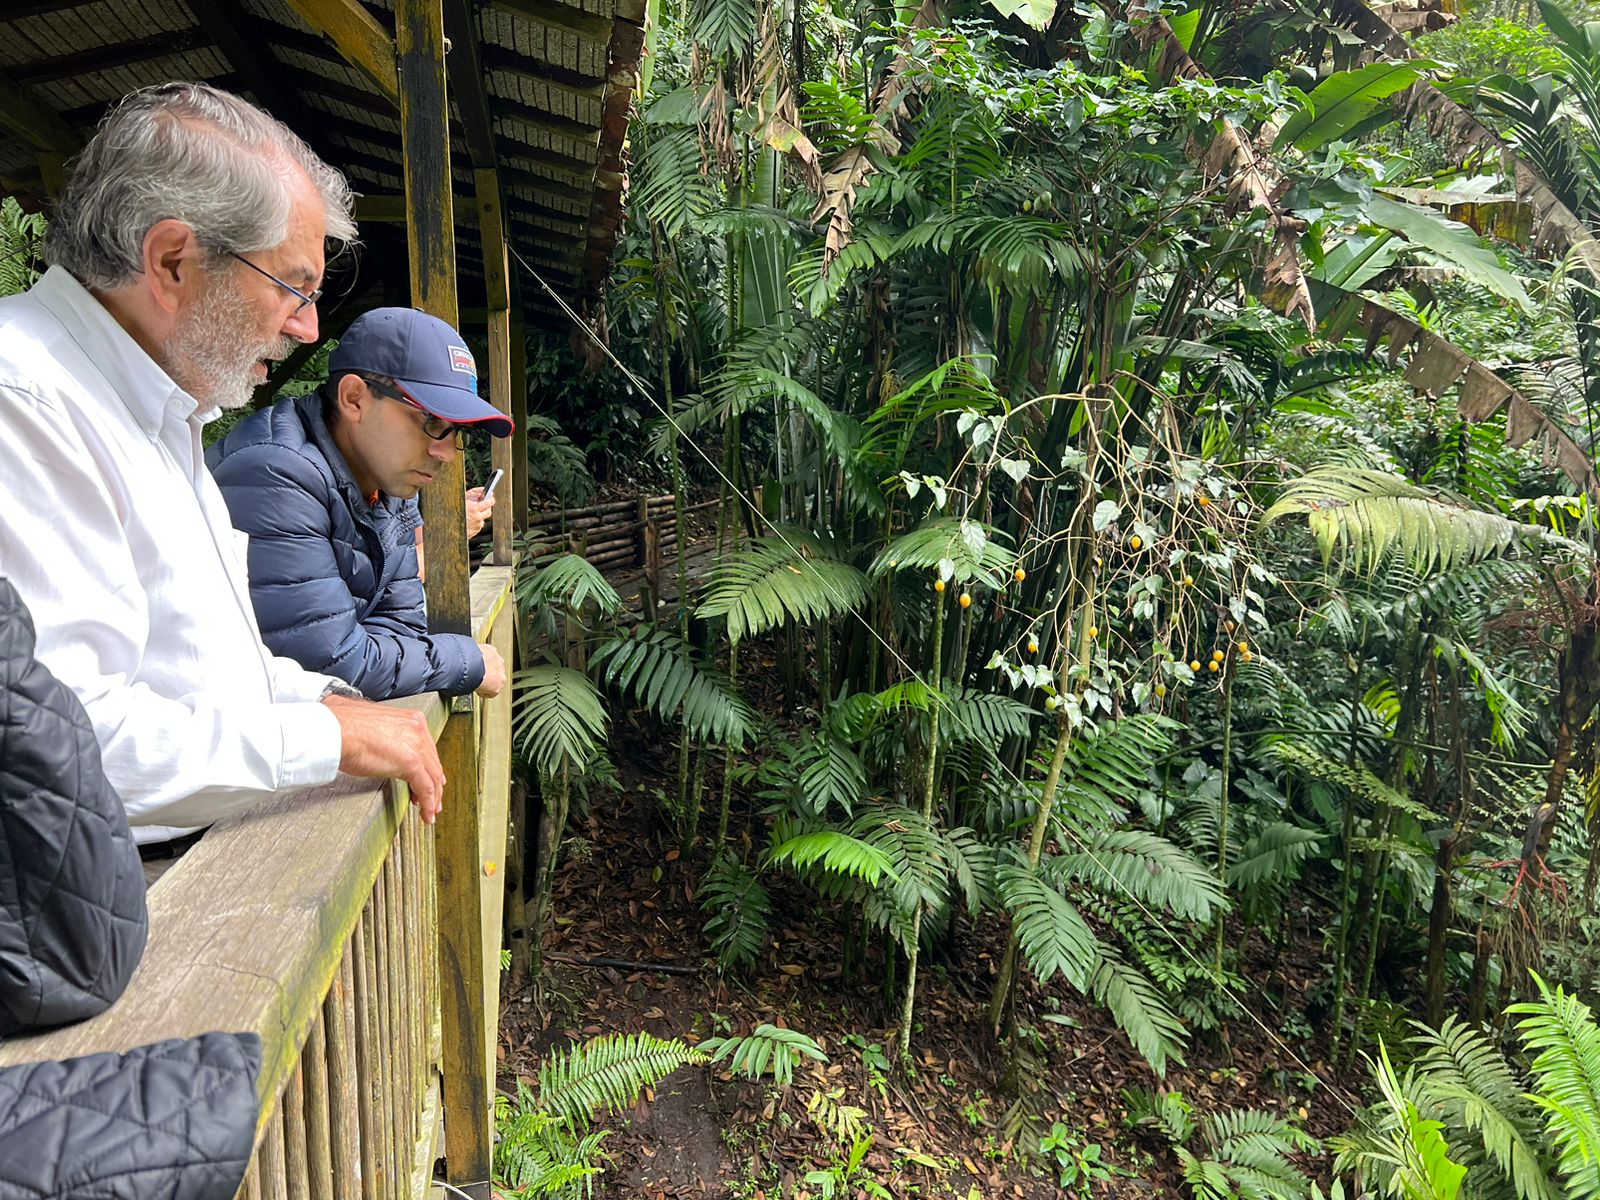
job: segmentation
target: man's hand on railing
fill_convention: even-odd
[[[425,713],[417,710],[394,707],[331,695],[323,700],[340,723],[342,738],[341,772],[360,777],[398,779],[405,782],[424,822],[432,824],[441,809],[445,777]]]
[[[506,667],[503,658],[494,646],[487,644],[480,644],[479,648],[483,654],[485,668],[483,680],[476,690],[476,694],[487,699],[495,697],[504,690],[507,680]]]

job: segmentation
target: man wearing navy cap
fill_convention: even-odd
[[[328,379],[318,392],[282,400],[249,418],[206,453],[236,528],[248,535],[249,588],[264,642],[276,653],[347,682],[375,701],[429,691],[494,696],[506,686],[506,668],[497,651],[464,635],[428,633],[416,543],[420,517],[415,497],[475,432],[506,438],[513,430],[511,419],[478,396],[475,361],[460,335],[445,322],[413,308],[371,310],[354,321],[330,357]]]

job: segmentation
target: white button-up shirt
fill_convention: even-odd
[[[55,266],[26,294],[0,300],[0,575],[10,579],[29,608],[38,634],[37,657],[82,700],[96,732],[108,778],[120,793],[139,841],[165,840],[243,810],[273,791],[330,781],[340,760],[340,731],[334,714],[318,700],[331,680],[272,654],[263,646],[248,592],[244,537],[233,530],[225,503],[204,464],[197,405],[67,271]]]

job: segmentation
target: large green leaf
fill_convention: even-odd
[[[1304,152],[1314,151],[1348,133],[1373,113],[1391,96],[1409,87],[1422,76],[1417,63],[1380,62],[1353,70],[1340,72],[1321,82],[1308,96],[1303,106],[1284,123],[1274,144],[1275,151],[1291,145]]]
[[[1497,256],[1470,227],[1447,218],[1433,209],[1400,202],[1381,195],[1374,195],[1366,203],[1363,214],[1370,223],[1400,234],[1414,245],[1421,247],[1458,269],[1470,280],[1517,304],[1526,311],[1531,311],[1532,303],[1520,281],[1503,268]]]
[[[1004,16],[1013,16],[1036,30],[1044,30],[1053,18],[1057,7],[1054,0],[987,0],[993,8]]]
[[[1080,991],[1088,991],[1092,972],[1103,957],[1096,937],[1075,907],[1038,873],[1029,869],[1025,862],[1013,861],[997,870],[997,889],[1005,909],[1010,913],[1017,940],[1035,977],[1044,983],[1060,972]]]

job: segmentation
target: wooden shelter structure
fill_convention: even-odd
[[[470,574],[460,457],[423,493],[429,617],[434,628],[472,634],[512,657],[512,534],[526,517],[524,322],[571,331],[544,284],[596,321],[623,205],[623,144],[646,27],[642,0],[10,0],[0,6],[0,192],[44,208],[105,109],[134,88],[174,79],[203,80],[245,95],[286,122],[355,186],[363,246],[355,260],[332,265],[320,314],[322,337],[337,336],[360,311],[381,304],[413,304],[460,327],[463,310],[478,315],[491,400],[518,420],[517,438],[494,443],[496,463],[508,472],[495,513],[492,563]],[[117,1049],[217,1029],[258,1032],[264,1045],[257,1152],[241,1195],[252,1197],[423,1197],[442,1153],[449,1183],[473,1197],[489,1197],[500,935],[510,787],[510,691],[495,700],[417,698],[430,715],[448,785],[436,831],[410,817],[404,787],[342,781],[218,824],[151,890],[151,945],[126,995],[107,1014],[77,1027],[0,1046],[0,1065]],[[308,345],[279,369],[281,379],[315,351]]]

